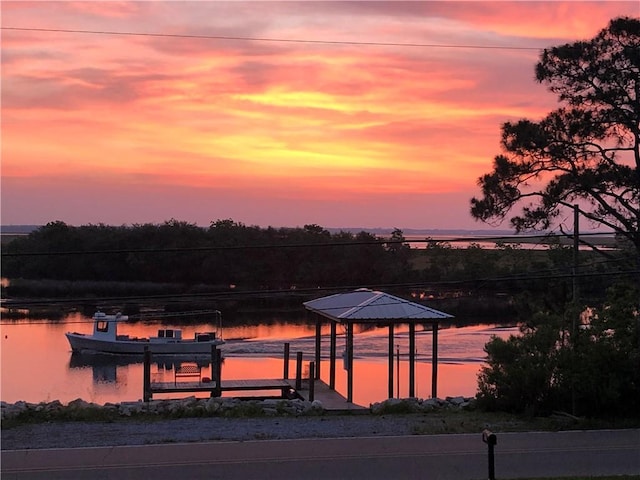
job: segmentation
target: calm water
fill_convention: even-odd
[[[62,321],[51,322],[45,319],[11,323],[4,319],[1,328],[1,400],[11,402],[21,400],[32,402],[59,400],[65,403],[77,398],[102,404],[106,402],[134,401],[142,398],[142,360],[135,358],[72,354],[64,333],[68,331],[92,332],[92,320],[75,313]],[[283,351],[285,341],[291,344],[290,376],[295,376],[295,352],[303,351],[305,361],[305,374],[309,360],[313,360],[315,345],[315,326],[296,322],[265,319],[264,323],[247,326],[224,327],[223,336],[228,342],[222,346],[224,361],[222,374],[225,379],[260,378],[281,378],[283,373]],[[476,391],[476,376],[484,358],[483,345],[494,335],[505,337],[517,331],[517,327],[482,326],[443,329],[439,333],[439,351],[438,396],[473,396]],[[354,402],[365,405],[387,398],[387,357],[388,341],[386,328],[361,330],[357,326],[354,347]],[[426,398],[431,397],[431,333],[417,326],[416,396]],[[394,336],[400,351],[400,396],[408,397],[408,336],[406,327],[399,327]],[[144,337],[155,333],[161,324],[136,322],[119,326],[119,332]],[[181,360],[168,359],[152,364],[152,376],[173,380],[173,370]],[[328,381],[329,328],[327,324],[323,345],[322,379]],[[346,395],[346,373],[340,360],[336,369],[336,387],[341,394]],[[211,331],[212,325],[203,323],[181,327],[184,337],[192,337],[195,331]],[[338,355],[344,350],[345,342],[344,332],[338,327]],[[209,367],[209,359],[203,358],[197,361],[204,367]]]

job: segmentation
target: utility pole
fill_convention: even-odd
[[[573,258],[572,279],[573,283],[572,302],[575,309],[571,312],[572,316],[571,349],[572,363],[575,364],[575,356],[577,325],[577,320],[576,316],[580,314],[578,310],[579,293],[578,280],[579,256],[578,257],[579,247],[579,208],[577,204],[574,204],[573,209],[574,213],[573,238]],[[572,372],[571,387],[571,404],[572,414],[576,415],[575,382],[575,365],[571,365]]]
[[[573,208],[574,213],[573,240],[573,266],[572,270],[573,288],[572,297],[574,304],[577,304],[579,297],[578,277],[579,259],[578,255],[579,249],[579,209],[578,205],[574,205]],[[575,323],[574,325],[574,331],[575,329]]]

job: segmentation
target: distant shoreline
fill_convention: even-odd
[[[406,228],[376,227],[372,228],[362,227],[321,227],[332,233],[347,232],[356,234],[363,231],[374,235],[385,236],[391,235],[396,230],[400,230],[405,237],[433,236],[496,237],[514,237],[523,238],[554,233],[552,232],[532,232],[517,234],[513,230],[499,229],[470,229]],[[45,225],[11,224],[8,225],[0,225],[0,235],[26,235]],[[610,232],[597,232],[585,231],[584,233],[589,235],[598,234],[604,236],[614,235]],[[275,228],[297,228],[295,227],[272,227]]]
[[[566,235],[548,232],[526,233],[517,234],[508,230],[494,230],[480,229],[476,230],[456,229],[400,229],[405,240],[413,248],[424,248],[429,241],[456,244],[463,243],[467,246],[472,243],[482,247],[490,243],[518,244],[527,245],[547,245],[554,243],[544,237],[548,235],[562,245],[570,245],[574,242],[569,231]],[[17,238],[24,237],[42,226],[40,225],[1,225],[0,230],[0,243],[4,245]],[[580,235],[590,243],[601,248],[616,248],[616,239],[614,233],[598,232],[581,232]],[[363,231],[380,238],[386,239],[391,237],[396,228],[351,228],[326,228],[332,235],[341,232],[356,234]]]

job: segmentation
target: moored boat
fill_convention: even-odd
[[[220,345],[224,343],[219,332],[196,332],[193,338],[186,339],[182,338],[182,331],[178,329],[159,329],[157,335],[146,338],[131,337],[127,335],[121,335],[117,333],[118,323],[126,321],[128,317],[119,313],[115,315],[108,315],[103,312],[99,311],[93,315],[94,325],[92,334],[86,334],[75,332],[69,332],[65,334],[74,352],[92,352],[116,354],[143,354],[146,346],[152,354],[210,354],[212,347]]]

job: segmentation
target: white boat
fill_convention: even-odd
[[[210,354],[213,347],[224,343],[219,332],[213,332],[195,333],[192,339],[183,339],[181,329],[160,329],[156,337],[143,338],[131,337],[127,335],[118,335],[117,330],[118,323],[126,321],[128,317],[119,313],[115,315],[108,315],[98,310],[93,316],[94,324],[93,334],[86,334],[74,332],[69,332],[65,334],[74,352],[91,352],[117,354],[143,354],[146,346],[152,354]]]

